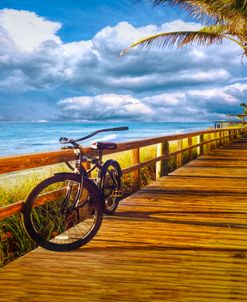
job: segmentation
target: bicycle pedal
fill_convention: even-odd
[[[112,196],[118,198],[116,197],[121,197],[123,193],[122,190],[116,190],[112,191]]]

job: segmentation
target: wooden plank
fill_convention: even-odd
[[[194,167],[225,167],[226,169],[229,167],[231,167],[236,168],[236,167],[244,169],[247,168],[247,160],[234,159],[230,159],[226,160],[225,158],[214,157],[212,156],[210,157],[201,157],[197,159],[192,162],[189,163],[185,166]]]
[[[224,156],[225,158],[230,157],[234,157],[236,154],[236,149],[228,149],[220,150],[222,149],[217,149],[215,150],[214,151],[214,155],[217,156]],[[247,150],[237,150],[237,157],[242,159],[243,158],[247,158]]]
[[[50,152],[44,153],[40,153],[24,155],[5,157],[0,158],[0,174],[2,174],[19,171],[21,170],[34,168],[43,166],[48,165],[60,163],[66,161],[70,161],[76,158],[72,150],[62,150],[60,151]]]
[[[3,207],[0,207],[0,221],[6,218],[14,215],[18,213],[20,213],[21,210],[24,202],[22,201],[20,201]]]
[[[192,193],[199,194],[197,193],[204,194],[222,194],[226,193],[231,194],[234,196],[243,193],[247,193],[246,179],[238,178],[233,179],[229,177],[230,178],[225,178],[209,177],[211,178],[192,177],[171,175],[157,181],[156,183],[152,184],[148,187],[143,189],[148,191],[152,188],[157,195],[164,192],[171,193],[183,192],[185,194],[189,193],[194,194]]]
[[[232,158],[229,154],[229,149],[222,149],[220,154],[213,152],[214,156],[204,156],[171,174],[140,190],[120,202],[116,215],[105,218],[98,234],[89,244],[76,251],[60,253],[52,252],[39,248],[2,268],[0,272],[0,301],[25,301],[30,302],[47,301],[51,302],[64,301],[149,301],[188,302],[209,302],[246,301],[247,291],[247,189],[245,176],[247,160],[238,157],[238,150],[231,151]],[[247,142],[242,140],[242,150],[247,150]],[[230,168],[226,165],[230,161]],[[217,175],[212,174],[218,171]],[[221,166],[216,165],[220,162]]]
[[[169,175],[189,176],[197,176],[204,177],[202,176],[209,177],[213,176],[216,177],[221,177],[230,178],[230,180],[236,177],[245,178],[247,179],[247,167],[241,169],[231,166],[233,167],[227,167],[227,168],[223,166],[219,167],[218,166],[214,167],[208,167],[202,166],[198,167],[194,166],[185,166],[180,168],[182,169],[176,170],[172,173]],[[226,174],[226,169],[228,172],[228,174]]]
[[[88,245],[83,251],[59,254],[43,251],[35,251],[31,253],[29,259],[23,257],[22,264],[18,261],[14,268],[11,264],[8,269],[12,279],[2,279],[2,283],[6,284],[5,290],[0,292],[0,299],[4,300],[8,296],[9,301],[102,301],[106,299],[110,301],[198,301],[219,301],[224,302],[233,300],[238,301],[244,301],[247,292],[246,287],[246,254],[235,251],[213,251],[161,249],[157,247],[149,249],[144,246],[136,249],[126,247],[122,244],[118,248],[110,247],[96,249]],[[54,267],[55,262],[62,263],[62,271]],[[32,273],[27,270],[29,265],[36,267]],[[33,278],[34,271],[39,272],[38,278]],[[41,261],[36,263],[37,255]],[[80,258],[83,253],[84,261]],[[83,265],[78,266],[83,261]]]
[[[191,213],[192,215],[200,213],[204,214],[207,213],[230,213],[247,214],[247,195],[241,194],[236,195],[233,202],[233,194],[225,194],[215,195],[214,193],[202,194],[189,193],[185,194],[182,192],[177,191],[176,194],[172,193],[165,192],[157,194],[150,195],[148,190],[146,191],[142,190],[136,194],[124,200],[124,204],[132,207],[134,212],[141,212],[144,207],[149,211],[154,211],[159,212],[161,211],[167,213]],[[147,204],[147,198],[149,201]]]

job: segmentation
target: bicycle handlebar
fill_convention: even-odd
[[[111,128],[101,129],[94,132],[86,136],[75,140],[66,138],[67,137],[60,137],[59,141],[61,144],[65,144],[70,143],[74,145],[75,146],[79,146],[79,145],[75,143],[77,142],[88,139],[89,138],[96,135],[97,134],[102,132],[117,131],[129,130],[129,128],[127,127],[119,127],[115,128]]]

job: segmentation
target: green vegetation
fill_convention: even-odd
[[[164,47],[169,47],[174,46],[180,48],[186,45],[196,44],[199,45],[222,44],[223,40],[226,39],[232,41],[242,48],[243,52],[243,56],[247,56],[247,0],[218,0],[220,1],[210,0],[206,1],[202,0],[150,0],[155,6],[167,4],[174,6],[179,6],[189,12],[191,16],[199,20],[205,26],[199,30],[191,31],[163,32],[144,38],[134,43],[128,48],[121,53],[123,54],[130,48],[138,45],[142,47],[147,47],[149,48],[153,46]]]

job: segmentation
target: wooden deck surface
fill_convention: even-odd
[[[247,301],[247,140],[241,139],[228,146],[214,151],[208,156],[203,156],[139,191],[122,201],[115,216],[105,218],[101,228],[95,239],[86,246],[74,252],[62,253],[51,252],[39,248],[1,269],[0,276],[0,301],[28,301],[32,302],[41,301],[161,301],[197,302],[204,301]]]

